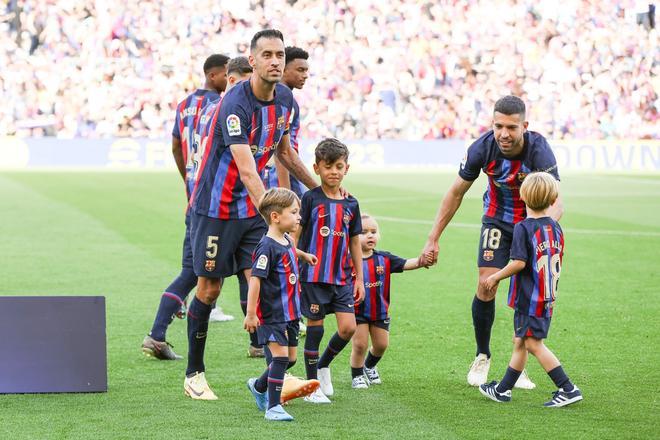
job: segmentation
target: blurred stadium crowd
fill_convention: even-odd
[[[197,0],[189,3],[172,0],[117,1],[113,0],[6,0],[0,15],[0,86],[3,104],[0,108],[0,135],[78,137],[135,137],[170,138],[175,103],[203,82],[201,66],[210,53],[247,54],[249,40],[255,31],[269,26],[283,30],[286,45],[298,45],[310,53],[311,76],[303,90],[295,93],[303,110],[302,137],[313,138],[330,135],[345,139],[430,139],[474,137],[488,128],[494,101],[503,94],[516,93],[528,103],[530,127],[552,138],[658,138],[660,52],[652,5],[643,1],[561,0],[430,0]]]

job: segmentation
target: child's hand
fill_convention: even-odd
[[[433,253],[431,252],[421,254],[418,258],[419,266],[427,269],[432,266],[434,265],[433,260]]]
[[[481,283],[483,288],[484,288],[489,291],[497,290],[498,285],[499,283],[493,275],[491,275],[485,280]]]
[[[246,330],[250,333],[254,333],[259,325],[259,321],[256,315],[257,314],[247,314],[244,320],[243,326],[245,330]]]
[[[300,251],[298,255],[305,262],[313,266],[317,264],[318,263],[318,259],[316,255]]]
[[[365,292],[364,283],[355,281],[354,284],[354,296],[355,304],[359,304],[364,300],[365,296]]]

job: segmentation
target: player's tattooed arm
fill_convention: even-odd
[[[443,198],[441,203],[432,228],[429,234],[428,239],[421,253],[420,257],[423,265],[432,265],[437,263],[439,252],[438,240],[460,206],[464,196],[473,183],[458,176]]]
[[[524,269],[526,265],[525,261],[519,260],[512,260],[502,269],[482,281],[482,285],[486,290],[491,291],[496,290],[498,285],[501,280],[508,278],[518,273]]]
[[[261,198],[265,192],[265,188],[261,179],[257,171],[255,162],[249,145],[245,144],[230,145],[231,152],[238,169],[240,178],[247,190],[252,201],[255,206],[259,206]]]
[[[179,172],[181,176],[185,182],[186,170],[186,166],[183,155],[181,141],[177,138],[173,136],[172,139],[172,154]]]
[[[282,138],[276,149],[277,158],[291,174],[303,183],[307,188],[311,189],[320,185],[318,183],[313,177],[302,161],[299,156],[291,146],[290,141],[290,135],[286,134]]]
[[[246,310],[246,314],[243,325],[245,330],[251,333],[254,333],[259,325],[259,320],[256,314],[257,301],[259,296],[261,280],[258,277],[252,276],[249,281],[248,294],[248,301]]]

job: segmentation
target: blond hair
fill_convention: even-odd
[[[284,188],[271,188],[264,193],[258,208],[259,212],[269,225],[271,221],[270,217],[273,212],[281,214],[283,210],[291,206],[295,203],[300,204],[300,201],[297,195],[291,190]]]
[[[546,172],[533,172],[526,176],[520,188],[520,195],[526,206],[535,211],[541,211],[546,209],[554,203],[558,197],[559,191],[559,185],[556,179],[550,174]]]

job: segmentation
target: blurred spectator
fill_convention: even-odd
[[[4,104],[0,108],[0,136],[110,137],[115,136],[167,138],[172,129],[174,104],[202,82],[201,63],[209,53],[245,54],[252,33],[267,26],[283,30],[287,44],[299,45],[310,52],[311,79],[297,96],[303,109],[302,133],[304,137],[335,136],[344,139],[426,139],[475,137],[488,128],[495,99],[513,92],[528,102],[530,126],[551,138],[658,138],[659,66],[658,34],[647,1],[640,21],[639,1],[604,2],[596,0],[518,0],[436,0],[432,1],[376,0],[198,0],[189,4],[171,0],[143,0],[134,3],[103,0],[7,0],[5,11],[0,11],[0,84]]]

